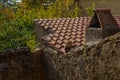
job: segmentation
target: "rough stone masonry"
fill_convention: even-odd
[[[44,73],[43,59],[42,55],[42,51],[40,50],[34,53],[31,52],[30,49],[25,47],[25,48],[12,49],[8,49],[4,51],[1,51],[0,54],[0,80],[47,80]]]
[[[120,78],[120,33],[105,39],[99,43],[94,45],[83,48],[81,48],[76,51],[72,51],[66,54],[62,54],[57,52],[58,51],[49,51],[53,49],[46,48],[48,49],[44,52],[41,50],[40,50],[34,53],[31,53],[29,49],[24,48],[14,49],[10,49],[0,52],[0,80],[119,80]]]
[[[46,50],[44,51],[46,51],[44,55],[44,60],[45,58],[47,72],[46,72],[48,75],[48,80],[119,80],[120,78],[120,33],[110,37],[103,40],[99,43],[88,47],[86,47],[79,51],[75,52],[73,52],[65,54],[58,53],[55,51],[50,52],[50,49],[49,52]]]

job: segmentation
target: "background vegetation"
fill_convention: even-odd
[[[35,35],[34,24],[34,20],[40,18],[50,18],[67,17],[77,17],[85,15],[85,13],[82,12],[84,11],[88,12],[86,14],[88,15],[92,15],[92,11],[94,7],[94,4],[91,5],[87,7],[84,7],[84,8],[79,5],[80,1],[78,0],[24,0],[20,3],[19,3],[14,0],[0,0],[0,50],[3,50],[9,48],[13,48],[25,46],[28,46],[33,50],[38,46],[35,41]]]

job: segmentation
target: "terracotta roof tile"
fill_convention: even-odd
[[[53,29],[51,30],[55,32],[52,34],[50,34],[43,38],[43,40],[47,41],[48,44],[52,47],[58,50],[58,51],[65,52],[65,49],[68,43],[71,42],[72,42],[71,45],[78,46],[80,46],[84,44],[85,42],[85,37],[86,29],[88,26],[91,20],[91,17],[81,17],[77,18],[62,18],[46,19],[42,19],[38,20],[38,25],[45,28],[45,29],[49,27],[49,28]],[[115,17],[114,15],[114,18],[119,26],[120,26],[120,15],[116,15]]]
[[[55,37],[53,37],[53,40],[56,41],[58,39]]]
[[[61,48],[61,45],[57,44],[54,46],[57,48]]]
[[[46,40],[49,41],[52,39],[50,37],[46,37]]]
[[[59,34],[60,32],[61,31],[57,30],[56,33]]]
[[[64,39],[63,41],[66,45],[68,42],[68,40]]]
[[[53,40],[49,42],[52,46],[53,45],[57,42]]]
[[[67,35],[63,38],[68,39],[69,39],[69,35],[68,37]]]
[[[60,36],[59,39],[62,40],[65,38],[62,36]]]
[[[63,48],[60,49],[61,52],[65,52],[65,49]]]

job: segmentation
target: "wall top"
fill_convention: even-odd
[[[93,11],[96,12],[100,12],[111,11],[111,9],[107,8],[97,8]]]

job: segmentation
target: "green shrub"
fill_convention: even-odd
[[[36,45],[35,38],[35,33],[34,29],[33,20],[39,15],[35,15],[35,13],[31,11],[27,11],[24,13],[21,12],[23,11],[18,11],[14,16],[14,17],[10,22],[4,21],[3,22],[1,27],[0,28],[0,50],[3,50],[7,48],[14,48],[24,46],[28,46],[32,49],[34,49]]]
[[[24,4],[18,6],[17,11],[11,10],[11,8],[4,9],[6,10],[1,12],[3,13],[0,13],[1,17],[0,15],[0,50],[3,50],[9,48],[14,48],[18,47],[27,46],[34,50],[39,44],[36,43],[35,39],[35,35],[34,22],[32,22],[36,19],[41,18],[50,18],[67,17],[79,17],[81,12],[82,11],[78,8],[77,4],[73,4],[73,1],[71,0],[66,0],[62,2],[60,1],[62,0],[56,0],[56,1],[53,5],[45,6],[40,5],[40,7],[34,6],[36,7],[30,7]],[[88,7],[87,10],[91,16],[92,12],[91,12],[94,5],[92,7]],[[25,0],[27,1],[29,0]],[[11,14],[12,12],[12,16]]]

